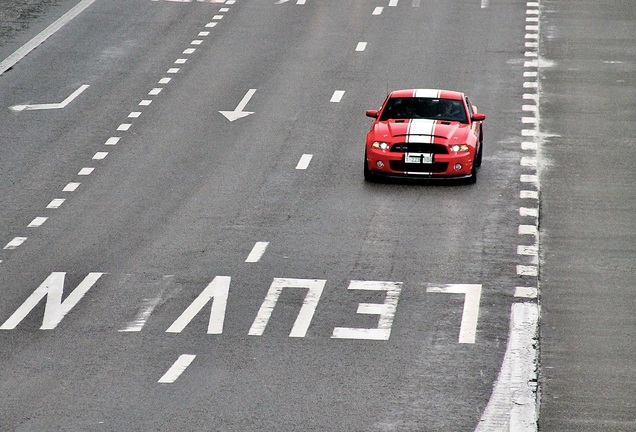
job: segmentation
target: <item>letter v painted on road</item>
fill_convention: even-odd
[[[27,299],[14,313],[11,317],[0,326],[0,330],[7,330],[14,329],[38,304],[45,296],[47,297],[42,326],[39,328],[45,330],[53,329],[60,323],[63,318],[79,301],[97,281],[104,273],[89,273],[79,285],[62,302],[62,296],[66,272],[52,272],[45,280]]]
[[[64,108],[85,90],[90,86],[88,85],[82,85],[70,95],[66,99],[59,103],[39,104],[23,105],[19,105],[11,106],[10,109],[14,111],[33,110],[38,110],[59,109]]]
[[[221,334],[223,330],[224,321],[231,278],[227,276],[216,276],[200,294],[166,331],[169,333],[180,333],[202,309],[210,300],[213,300],[210,315],[207,334]]]

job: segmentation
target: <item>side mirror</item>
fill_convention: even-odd
[[[379,111],[377,110],[366,110],[366,116],[373,118],[377,118],[379,114]]]
[[[484,114],[478,113],[474,113],[472,117],[472,121],[481,121],[485,120],[486,116]]]

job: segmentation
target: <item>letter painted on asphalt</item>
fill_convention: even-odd
[[[27,299],[14,313],[11,317],[0,326],[0,330],[14,329],[38,304],[45,296],[47,297],[42,326],[39,328],[44,330],[53,329],[60,323],[63,318],[79,301],[104,273],[89,273],[79,285],[62,302],[62,296],[66,272],[52,272],[45,280]]]
[[[459,336],[459,343],[475,343],[476,333],[479,311],[482,285],[478,284],[450,284],[446,285],[427,288],[427,292],[432,292],[458,294],[464,294],[464,304]]]
[[[322,293],[326,280],[310,279],[302,279],[274,278],[266,296],[248,333],[250,335],[262,335],[266,327],[283,288],[306,288],[308,291],[296,320],[288,337],[304,337],[312,320],[316,307]]]
[[[336,327],[333,332],[331,338],[350,339],[388,340],[390,336],[393,321],[396,311],[398,301],[402,286],[402,282],[368,281],[363,281],[351,280],[348,290],[364,290],[387,291],[384,303],[380,304],[368,303],[359,303],[357,314],[375,314],[380,316],[377,328],[368,329],[366,328],[358,328]]]
[[[224,321],[231,278],[227,276],[216,276],[201,293],[179,317],[174,322],[166,331],[170,333],[180,333],[211,299],[213,301],[209,320],[207,334],[221,334],[223,330]]]

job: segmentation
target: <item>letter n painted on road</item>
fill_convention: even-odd
[[[447,293],[456,294],[465,294],[459,337],[459,343],[475,343],[476,331],[478,320],[481,293],[482,289],[482,285],[478,284],[450,284],[446,285],[427,288],[427,292]]]
[[[357,328],[335,327],[331,338],[351,339],[388,340],[390,336],[393,321],[396,311],[398,301],[402,286],[402,282],[368,281],[360,281],[352,280],[348,288],[352,290],[364,290],[387,291],[384,303],[380,304],[368,303],[359,303],[357,314],[375,314],[380,316],[377,328],[368,329],[366,328]]]
[[[63,318],[79,301],[104,273],[89,273],[79,285],[62,302],[62,296],[66,272],[52,272],[45,280],[27,299],[14,313],[11,317],[0,326],[0,330],[7,330],[14,329],[37,305],[45,296],[47,297],[42,326],[39,328],[46,330],[53,329],[60,323]]]
[[[258,336],[262,335],[266,327],[283,288],[307,288],[308,290],[296,320],[288,337],[305,337],[307,331],[322,293],[326,280],[306,279],[274,278],[272,283],[255,319],[248,333],[250,335],[254,335]]]
[[[231,278],[227,276],[216,276],[202,292],[165,332],[172,333],[180,333],[211,299],[213,299],[210,315],[207,334],[221,334],[223,330],[224,321]]]

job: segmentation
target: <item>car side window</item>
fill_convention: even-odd
[[[474,114],[473,110],[473,106],[468,97],[465,97],[467,108],[468,106],[469,115],[472,119],[473,114]]]

